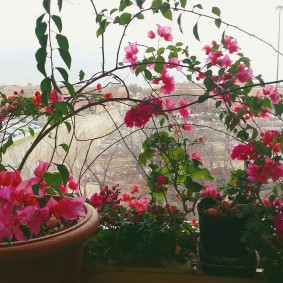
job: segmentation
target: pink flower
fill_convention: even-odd
[[[262,200],[263,204],[266,206],[271,206],[272,205],[269,200],[270,199],[266,199],[266,198]]]
[[[34,170],[34,175],[41,178],[45,173],[47,170],[47,169],[50,165],[51,164],[40,160],[38,161],[39,163],[38,167]]]
[[[275,130],[269,130],[261,134],[261,138],[264,145],[269,147],[275,152],[279,152],[281,151],[280,142],[280,137],[281,135],[279,131]]]
[[[27,224],[31,230],[31,232],[35,234],[36,235],[39,233],[43,222],[49,220],[50,216],[49,212],[49,208],[47,207],[40,208],[36,206],[26,206],[23,211],[24,212],[26,216],[25,220]]]
[[[20,171],[11,172],[7,171],[0,171],[0,186],[9,186],[16,187],[22,180],[20,175]]]
[[[182,69],[182,67],[178,65],[180,65],[180,60],[178,58],[174,57],[169,59],[169,63],[173,63],[177,65],[174,65],[168,64],[167,63],[166,68],[170,68],[171,69],[176,68],[177,71],[181,71]]]
[[[124,49],[126,53],[123,61],[125,63],[135,64],[137,61],[137,57],[136,55],[139,51],[137,47],[137,43],[129,43],[129,46],[125,47]]]
[[[257,153],[253,145],[240,144],[236,146],[235,146],[232,151],[231,156],[232,159],[245,160],[253,159],[253,160],[257,157]]]
[[[149,201],[150,200],[148,200],[144,198],[142,199],[134,199],[129,202],[129,207],[133,208],[137,213],[140,213],[146,211]]]
[[[231,66],[232,65],[232,61],[228,55],[226,55],[222,58],[219,58],[218,62],[219,66],[226,69],[227,68]]]
[[[68,184],[68,186],[70,189],[71,190],[74,192],[79,192],[79,187],[80,189],[79,182],[75,180],[73,176],[70,174]]]
[[[160,26],[158,23],[157,26],[158,27],[157,32],[159,36],[164,38],[167,41],[172,41],[173,39],[171,32],[172,32],[172,28],[167,26]]]
[[[154,39],[155,38],[155,34],[151,29],[147,34],[150,39]]]
[[[191,152],[190,157],[199,161],[199,162],[203,162],[202,157],[196,153],[192,153]]]
[[[253,78],[253,72],[251,68],[249,68],[244,64],[240,64],[238,67],[238,74],[237,72],[236,77],[239,81],[239,82],[243,83],[248,82],[246,81],[250,78]]]
[[[135,126],[137,127],[141,127],[145,125],[154,114],[160,114],[160,110],[162,110],[162,100],[158,98],[153,98],[149,97],[147,102],[142,102],[138,103],[138,105],[133,107],[127,111],[124,120],[127,126],[127,127],[131,128]]]
[[[165,176],[163,175],[161,175],[157,177],[156,182],[159,186],[160,185],[166,183],[167,180]]]
[[[277,162],[269,157],[266,157],[264,165],[260,164],[259,165],[251,163],[248,164],[247,172],[249,181],[258,183],[267,184],[269,179],[271,178],[273,182],[276,182],[279,178],[283,177],[283,164]]]
[[[279,212],[281,213],[276,214],[273,219],[274,226],[275,228],[275,232],[278,237],[283,238],[283,212]]]
[[[167,111],[168,109],[168,113],[170,114],[173,112],[169,110],[174,109],[177,107],[177,104],[173,102],[170,98],[166,98],[165,101],[165,106]]]
[[[96,193],[95,193],[90,197],[90,201],[93,206],[97,209],[101,206],[103,205],[103,199],[101,195],[102,194]]]
[[[188,106],[187,107],[180,109],[179,108],[179,112],[183,118],[184,119],[188,119],[190,115],[191,111],[191,107],[190,109]],[[182,107],[188,105],[189,103],[189,101],[182,98],[181,98],[179,102],[180,103],[180,107]]]
[[[200,191],[200,195],[201,194],[205,196],[209,196],[214,198],[218,196],[220,193],[219,191],[218,193],[216,186],[211,185],[207,184],[205,184],[205,189]]]
[[[269,183],[267,182],[268,176],[265,174],[263,174],[263,166],[261,165],[257,165],[249,162],[247,170],[248,178],[249,181],[259,183],[265,184]]]
[[[201,49],[205,51],[206,55],[208,55],[212,50],[211,46],[207,45],[206,45]]]
[[[54,104],[59,101],[63,101],[64,99],[64,95],[60,94],[55,90],[54,90],[50,92],[50,100],[52,104]]]
[[[224,42],[228,49],[230,54],[234,54],[233,53],[238,51],[240,49],[238,45],[237,45],[238,43],[236,39],[233,40],[233,38],[229,36],[225,36]]]
[[[186,122],[182,125],[182,129],[189,132],[193,130],[193,126],[191,124],[187,124]]]
[[[160,77],[163,83],[163,85],[159,90],[161,93],[168,94],[168,95],[172,93],[174,91],[176,83],[175,84],[174,77],[169,75],[166,70],[163,70]]]
[[[86,197],[84,196],[76,199],[64,198],[57,201],[53,198],[51,197],[48,202],[46,206],[47,207],[48,207],[53,214],[56,219],[58,219],[62,217],[69,220],[73,220],[79,217],[84,217],[86,214],[83,204],[85,201]]]
[[[218,59],[222,56],[223,56],[223,55],[222,51],[211,51],[210,53],[209,51],[208,58],[207,57],[206,61],[211,63],[212,65],[216,65],[218,63]]]
[[[268,96],[273,104],[278,104],[280,101],[280,96],[278,92],[277,88],[273,87],[272,85],[268,85],[263,89],[259,91],[257,91],[256,96],[260,99],[265,98],[263,97]]]

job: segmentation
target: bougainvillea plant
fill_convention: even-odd
[[[79,71],[79,82],[70,82],[72,60],[68,38],[63,33],[63,25],[60,15],[64,1],[43,0],[44,13],[37,18],[35,32],[40,46],[35,55],[38,70],[43,76],[39,91],[28,98],[22,93],[9,96],[1,94],[1,145],[0,149],[1,165],[1,175],[14,174],[18,177],[10,184],[5,177],[1,188],[1,211],[9,210],[12,217],[5,216],[8,223],[0,222],[1,229],[10,224],[16,232],[4,232],[2,239],[23,239],[19,226],[29,226],[27,235],[40,234],[41,224],[47,225],[49,216],[53,214],[55,218],[63,217],[69,220],[73,208],[67,202],[74,204],[74,213],[80,216],[82,211],[76,209],[75,200],[62,200],[64,208],[57,212],[58,200],[51,198],[47,206],[41,206],[38,201],[45,193],[63,196],[67,182],[72,190],[75,182],[69,174],[76,166],[66,166],[71,153],[77,158],[79,150],[75,150],[75,142],[84,141],[86,149],[78,170],[78,179],[82,180],[97,160],[88,158],[98,137],[81,139],[75,119],[84,115],[84,110],[100,106],[109,116],[113,124],[110,133],[117,132],[129,150],[129,155],[142,166],[151,198],[150,202],[131,196],[116,196],[116,204],[112,208],[113,213],[122,212],[116,216],[122,225],[128,217],[142,219],[157,220],[149,209],[156,202],[162,202],[162,212],[171,217],[168,209],[173,203],[186,216],[193,212],[200,197],[212,197],[219,192],[213,176],[205,165],[206,161],[196,149],[207,147],[206,141],[201,137],[194,135],[195,125],[193,121],[194,107],[206,104],[213,110],[218,120],[224,125],[224,129],[205,128],[223,133],[235,142],[231,158],[242,163],[239,169],[233,170],[231,179],[224,194],[247,200],[250,204],[248,213],[253,212],[254,217],[250,225],[248,237],[253,238],[256,225],[269,221],[268,236],[282,239],[282,209],[273,203],[282,200],[281,180],[283,176],[282,159],[283,138],[279,128],[265,129],[260,126],[260,122],[268,118],[281,122],[283,113],[282,96],[273,82],[264,82],[260,75],[254,74],[249,58],[243,54],[239,43],[227,27],[232,27],[220,18],[221,10],[213,6],[209,15],[202,13],[202,4],[195,5],[185,0],[148,0],[136,1],[122,0],[110,10],[90,0],[97,26],[96,35],[100,42],[101,62],[86,79],[84,70]],[[196,22],[191,30],[196,41],[200,41],[198,30],[201,16],[211,20],[219,30],[223,27],[223,32],[219,38],[201,46],[203,56],[197,57],[185,43],[175,40],[172,23],[176,23],[183,34],[182,19],[187,15],[196,16]],[[28,131],[35,138],[15,164],[9,164],[10,160],[4,157],[13,148],[15,131],[24,130],[20,123],[28,117],[25,125],[29,126],[31,120],[41,119],[43,126],[36,135],[30,126]],[[43,175],[22,181],[20,176],[32,159],[32,155],[47,137],[51,139],[48,149],[48,163],[56,164],[58,169],[55,173],[48,167]],[[134,154],[120,130],[124,123],[133,134],[137,129],[145,135],[141,154]],[[134,96],[122,74],[126,69],[131,76],[141,77],[150,89],[150,93]],[[111,26],[122,30],[116,50],[112,41],[109,57],[114,54],[111,68],[106,55],[106,35]],[[201,91],[200,95],[191,95],[186,91],[176,95],[176,76],[182,76],[186,80],[198,86]],[[148,19],[152,26],[139,35],[139,42],[126,38],[131,26]],[[121,124],[106,106],[114,104],[122,109],[124,118]],[[124,95],[116,96],[107,91],[107,86],[118,83],[123,87]],[[269,194],[268,203],[262,198],[262,185],[269,183],[276,188]],[[101,195],[97,195],[91,199],[97,208],[103,204],[107,208]],[[23,200],[17,198],[18,190],[29,196]],[[29,183],[28,189],[22,189],[22,182]],[[258,92],[252,95],[251,90],[258,86]],[[33,212],[40,217],[34,223]],[[76,200],[81,204],[83,197]],[[102,132],[100,138],[108,135]],[[257,38],[262,44],[266,41]],[[71,139],[63,140],[67,135]]]

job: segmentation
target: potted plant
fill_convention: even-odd
[[[161,205],[153,201],[150,195],[140,196],[139,187],[135,185],[130,194],[122,193],[118,186],[110,187],[106,186],[101,188],[100,192],[93,195],[90,199],[92,205],[98,210],[100,217],[100,225],[98,231],[89,242],[85,250],[86,258],[91,263],[99,267],[106,266],[122,267],[120,266],[159,267],[166,266],[172,262],[185,264],[194,253],[195,242],[194,239],[194,227],[184,221],[184,215],[177,207],[168,205]]]
[[[73,195],[78,185],[71,176],[64,181],[59,178],[60,184],[56,183],[55,176],[61,176],[59,172],[55,173],[45,173],[50,164],[39,160],[39,166],[34,170],[35,177],[23,180],[19,171],[9,171],[5,170],[0,172],[0,211],[1,219],[0,232],[1,268],[0,272],[2,282],[61,282],[66,281],[77,282],[81,270],[83,249],[90,236],[96,231],[99,222],[97,213],[91,206],[85,203],[85,197],[77,197]],[[64,190],[66,193],[70,189],[70,195],[63,194]],[[57,166],[62,169],[62,165]],[[60,190],[57,185],[61,186]]]
[[[256,254],[254,250],[248,250],[247,246],[242,241],[242,235],[245,231],[247,220],[247,215],[238,215],[239,211],[239,204],[237,201],[222,197],[214,198],[211,196],[217,194],[215,187],[211,189],[208,185],[202,194],[207,195],[198,204],[198,209],[200,233],[199,256],[202,268],[206,274],[217,275],[225,275],[245,277],[253,276],[256,270],[257,264]]]

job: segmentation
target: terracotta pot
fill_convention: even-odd
[[[87,204],[85,206],[87,213],[86,217],[76,225],[70,228],[55,234],[27,241],[14,242],[12,246],[5,244],[0,244],[0,283],[78,283],[82,264],[83,249],[89,238],[96,230],[99,224],[99,219],[98,214],[94,208]]]

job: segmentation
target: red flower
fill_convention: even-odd
[[[139,188],[138,185],[134,185],[132,188],[131,194],[138,193],[139,192]]]
[[[113,97],[112,93],[107,93],[104,95],[106,99],[109,99]]]
[[[158,185],[160,185],[166,183],[167,180],[165,176],[163,175],[159,175],[161,176],[158,176],[156,181]]]
[[[102,90],[102,86],[99,82],[99,85],[98,83],[96,87],[98,91],[101,91]]]

